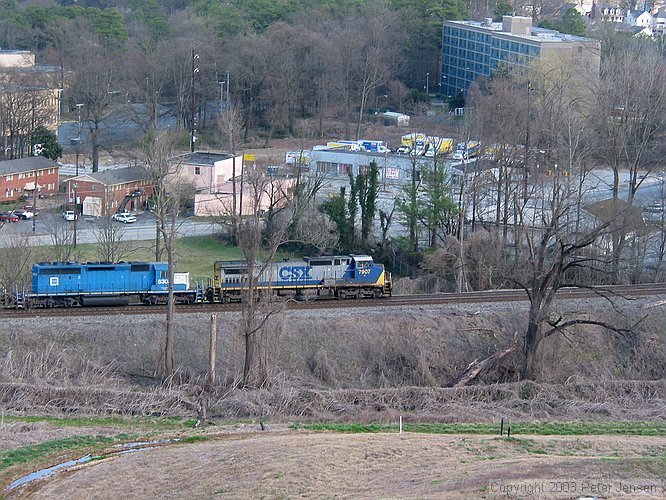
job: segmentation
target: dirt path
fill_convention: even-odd
[[[509,440],[495,436],[403,434],[350,434],[287,432],[221,436],[211,441],[152,449],[94,462],[31,487],[33,497],[44,498],[210,498],[218,495],[225,498],[466,498],[519,496],[523,498],[577,498],[583,496],[615,497],[647,492],[650,498],[664,496],[663,484],[657,479],[665,476],[666,437],[571,436],[563,437],[523,436]]]

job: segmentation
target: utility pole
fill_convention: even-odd
[[[192,45],[191,52],[191,132],[190,151],[193,153],[195,149],[196,135],[196,113],[195,90],[195,75],[199,72],[199,68],[196,65],[196,63],[199,59],[199,55],[195,53],[195,47],[196,46]]]
[[[78,183],[74,183],[73,187],[74,199],[74,219],[73,224],[74,222],[73,229],[73,247],[76,248],[77,244],[77,231],[78,209],[78,200],[77,195]]]
[[[230,74],[228,70],[226,73],[226,96],[225,105],[228,106],[229,104],[230,84]]]
[[[76,143],[76,176],[80,175],[79,174],[79,151],[80,147],[81,127],[81,107],[85,105],[82,102],[76,105],[78,112],[78,123]]]
[[[33,206],[32,210],[33,214],[32,221],[32,232],[34,233],[36,232],[37,202],[38,183],[37,180],[37,170],[35,170],[35,185],[33,191]]]

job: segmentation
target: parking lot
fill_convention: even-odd
[[[35,246],[45,246],[54,244],[52,235],[56,232],[73,232],[76,225],[77,243],[97,243],[102,223],[98,218],[84,216],[79,218],[76,222],[64,220],[61,213],[41,212],[32,220],[20,220],[16,222],[0,222],[0,247],[16,246],[17,238],[27,238],[28,245]],[[138,220],[133,223],[114,222],[121,230],[123,240],[149,240],[154,238],[156,229],[155,219],[150,212],[135,214]],[[219,232],[221,226],[209,221],[200,221],[188,218],[181,218],[178,229],[179,237],[202,236]]]

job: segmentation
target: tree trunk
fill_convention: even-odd
[[[211,315],[210,337],[209,352],[209,383],[213,386],[216,382],[216,358],[217,336],[217,314],[213,313]]]
[[[174,244],[175,238],[167,243],[168,269],[168,300],[166,316],[166,334],[165,347],[164,378],[170,378],[174,373],[174,315],[175,311],[174,288],[173,286],[175,261],[174,256]]]
[[[94,123],[94,127],[91,132],[92,150],[92,173],[98,172],[99,168],[99,121],[96,120]]]
[[[523,346],[524,362],[521,375],[522,379],[534,380],[538,372],[538,366],[536,360],[537,349],[542,339],[542,335],[540,322],[537,318],[537,313],[531,310],[530,313],[527,330],[525,334]]]

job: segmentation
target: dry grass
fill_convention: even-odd
[[[456,388],[414,387],[368,390],[339,390],[293,389],[278,391],[232,391],[216,402],[211,410],[211,415],[226,418],[296,418],[306,421],[350,422],[354,421],[395,422],[399,414],[411,416],[419,421],[448,422],[497,422],[503,416],[516,420],[589,419],[625,419],[642,420],[661,419],[666,405],[666,382],[610,381],[596,384],[571,383],[564,385],[552,385],[527,382]]]
[[[641,484],[661,478],[666,472],[658,457],[666,451],[666,438],[601,436],[585,437],[536,437],[508,439],[492,436],[402,434],[392,433],[378,434],[278,433],[267,432],[236,436],[223,436],[218,440],[181,446],[164,447],[91,463],[74,472],[33,487],[30,496],[38,498],[182,498],[209,498],[219,495],[229,498],[462,498],[497,497],[499,484],[528,484],[558,478],[578,480],[577,487],[582,488],[584,480],[607,479],[615,485],[621,480],[627,484]],[[554,495],[547,487],[529,498],[572,498],[568,490],[565,495]],[[590,491],[577,491],[577,497]]]
[[[523,326],[524,304],[481,305],[386,310],[352,309],[348,311],[284,311],[277,316],[261,340],[262,364],[268,379],[261,390],[234,390],[242,364],[243,350],[236,313],[227,313],[218,317],[218,388],[205,385],[208,348],[209,315],[180,315],[176,327],[176,359],[180,371],[167,385],[159,385],[153,377],[159,360],[164,321],[158,316],[116,317],[111,325],[107,318],[8,320],[0,337],[0,402],[7,409],[24,412],[201,416],[213,415],[225,418],[264,417],[277,418],[391,420],[397,412],[410,412],[424,419],[444,421],[494,420],[500,414],[530,418],[655,418],[664,408],[663,380],[666,376],[666,340],[662,327],[666,313],[653,307],[631,340],[591,328],[580,328],[566,337],[555,336],[546,340],[540,353],[542,372],[536,383],[518,382],[517,359],[507,359],[483,375],[479,386],[462,389],[445,389],[470,363],[503,348]],[[624,312],[628,319],[646,314],[639,303],[631,303]],[[611,318],[609,311],[595,302],[599,316],[619,322],[627,318]],[[589,301],[572,305],[592,311]]]

